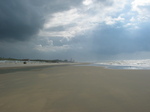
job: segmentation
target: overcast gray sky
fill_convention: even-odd
[[[150,0],[0,0],[0,57],[28,58],[41,59],[68,59],[72,58],[78,61],[90,61],[110,59],[144,59],[150,57],[150,34],[149,36],[150,28]]]

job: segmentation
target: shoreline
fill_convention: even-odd
[[[150,70],[150,67],[146,66],[147,67],[139,66],[127,66],[119,65],[121,66],[117,65],[107,65],[92,63],[90,63],[86,65],[78,65],[81,66],[88,66],[101,67],[105,69],[119,70]]]
[[[42,67],[57,66],[62,66],[66,65],[70,66],[69,65],[77,66],[81,66],[85,67],[83,66],[87,67],[85,66],[89,67],[87,66],[92,67],[99,67],[104,69],[117,70],[150,70],[150,68],[146,67],[129,66],[118,66],[110,65],[106,65],[91,63],[82,63],[84,62],[80,63],[82,62],[78,63],[80,62],[76,63],[39,63],[41,62],[37,63],[38,62],[34,63],[28,62],[27,64],[19,63],[0,63],[0,70],[5,69],[9,69],[20,68],[24,68],[29,67],[27,68],[33,67],[31,68]]]
[[[7,64],[9,65],[5,64],[4,66],[0,66],[0,74],[4,74],[11,73],[19,71],[23,71],[30,70],[31,71],[32,70],[41,69],[54,67],[65,66],[76,66],[85,65],[89,63],[51,63],[37,64],[17,64],[17,65],[13,63],[14,64]]]
[[[150,69],[149,67],[129,66],[120,66],[110,65],[106,65],[91,63],[82,63],[84,62],[80,63],[82,62],[78,63],[80,62],[76,63],[32,63],[28,62],[27,64],[19,63],[0,63],[0,70],[3,69],[19,68],[30,67],[42,67],[46,66],[44,67],[53,66],[69,65],[67,66],[71,65],[76,66],[83,66],[87,67],[85,66],[89,67],[87,66],[92,67],[99,67],[104,69],[117,70],[150,70]]]
[[[21,63],[0,63],[0,69],[5,68],[13,68],[26,67],[30,67],[43,66],[47,66],[60,65],[70,65],[83,64],[81,63],[29,63],[25,64]]]

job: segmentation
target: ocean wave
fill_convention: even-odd
[[[115,68],[130,69],[150,69],[150,59],[145,59],[147,60],[119,60],[115,61],[117,60],[113,61],[107,61],[95,63],[95,64],[105,66],[109,68],[113,68],[111,67]]]

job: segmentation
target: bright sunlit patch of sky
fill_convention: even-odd
[[[89,5],[93,3],[93,1],[91,0],[84,0],[83,3],[85,5]]]
[[[150,5],[150,0],[140,1],[142,0],[136,0],[132,1],[126,0],[121,1],[119,0],[115,0],[112,2],[108,1],[108,3],[104,3],[100,1],[92,0],[84,0],[82,3],[84,4],[79,7],[74,7],[66,11],[59,12],[53,13],[51,18],[51,16],[49,17],[44,25],[44,29],[41,30],[39,34],[39,35],[46,36],[62,37],[69,38],[76,37],[74,36],[79,35],[86,31],[93,30],[97,27],[96,26],[104,23],[107,25],[113,25],[119,23],[120,23],[123,25],[118,27],[123,27],[131,29],[138,29],[141,22],[148,21],[150,17],[149,15],[150,15],[148,6]],[[62,27],[64,28],[60,31],[51,31],[52,28],[56,28],[57,27]]]
[[[105,23],[108,25],[112,25],[118,22],[123,22],[125,18],[124,18],[119,15],[126,5],[126,2],[124,1],[115,0],[114,3],[111,3],[105,6],[103,3],[103,2],[94,1],[90,0],[84,0],[82,5],[80,7],[72,8],[69,10],[61,12],[54,13],[52,16],[52,19],[51,17],[47,19],[46,23],[44,25],[44,29],[42,30],[41,31],[39,35],[52,36],[59,36],[68,38],[69,37],[74,37],[79,34],[86,31],[94,29],[95,27],[101,23]],[[51,27],[52,28],[58,27],[62,27],[62,25],[64,29],[61,31],[51,31]],[[94,24],[97,23],[99,24]],[[119,14],[117,14],[118,12]],[[50,30],[48,30],[49,28]],[[113,17],[114,16],[116,17]]]

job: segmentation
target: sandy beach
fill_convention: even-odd
[[[20,67],[0,68],[0,112],[150,112],[150,70],[119,70],[105,69],[101,67],[83,66],[59,65],[51,65],[47,66],[40,66],[24,67]]]

